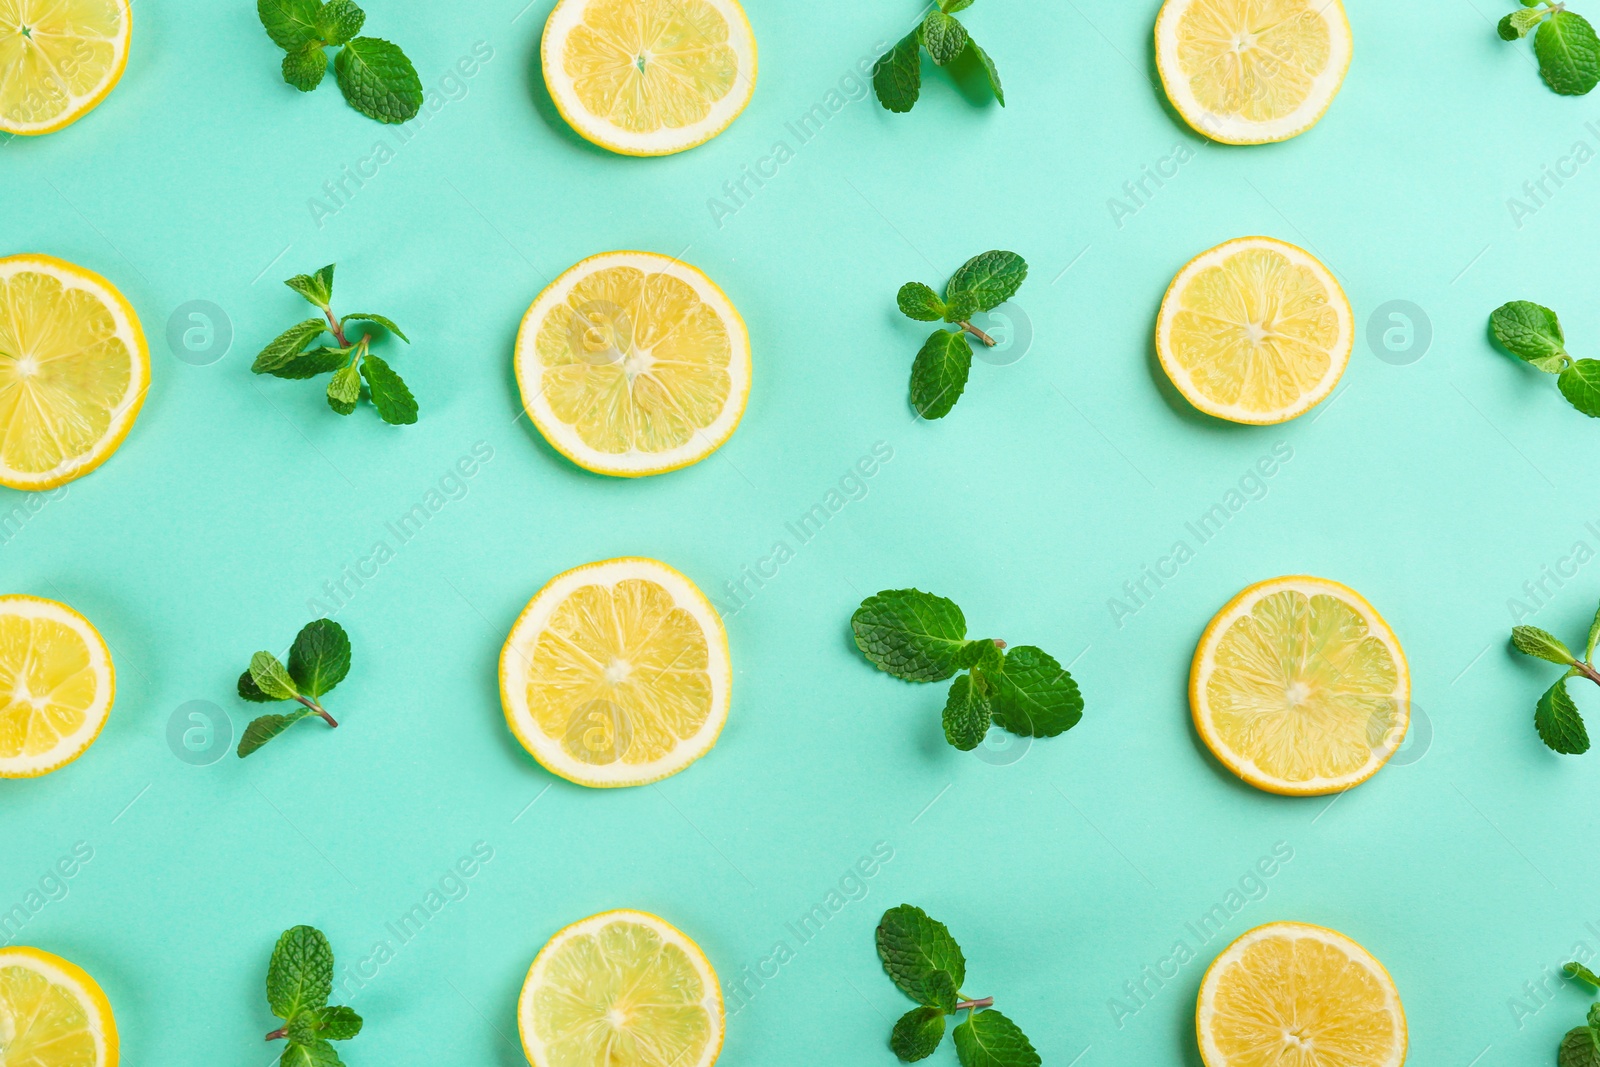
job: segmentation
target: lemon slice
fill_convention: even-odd
[[[561,453],[589,471],[627,477],[664,473],[698,462],[728,440],[742,416],[750,389],[750,349],[745,325],[726,295],[699,270],[662,255],[627,251],[594,256],[569,269],[539,295],[524,318],[517,340],[515,366],[525,409],[546,439]]]
[[[90,112],[108,95],[123,73],[128,57],[132,15],[127,0],[0,0],[0,131],[24,135],[47,134],[63,128]]]
[[[1156,327],[1157,352],[1164,370],[1180,392],[1199,410],[1233,422],[1262,424],[1282,422],[1304,413],[1332,392],[1347,365],[1354,338],[1351,305],[1334,277],[1315,257],[1293,245],[1268,237],[1244,237],[1221,244],[1190,261],[1175,277],[1163,299]]]
[[[661,562],[638,558],[622,558],[578,567],[554,578],[533,598],[512,628],[499,662],[502,702],[509,725],[524,747],[548,770],[575,783],[597,787],[640,785],[677,773],[711,749],[727,717],[732,670],[724,628],[711,604],[687,577]]]
[[[1190,699],[1194,722],[1202,739],[1223,764],[1253,786],[1283,795],[1317,795],[1348,789],[1372,776],[1399,748],[1409,724],[1410,675],[1398,639],[1376,610],[1353,590],[1337,582],[1308,576],[1291,576],[1262,581],[1243,590],[1216,615],[1202,635],[1191,666]]]
[[[1197,1003],[1196,1030],[1203,1062],[1210,1067],[1399,1067],[1407,1052],[1407,1027],[1396,985],[1381,964],[1360,945],[1339,932],[1308,924],[1278,921],[1245,932],[1218,956],[1203,976]]]
[[[541,49],[545,82],[561,116],[584,138],[611,151],[634,156],[663,156],[698,146],[723,131],[746,108],[755,87],[758,55],[753,31],[738,0],[560,0],[546,22]]]
[[[579,921],[558,932],[536,956],[523,986],[518,1005],[519,1028],[526,1056],[533,1067],[709,1067],[717,1060],[724,1036],[724,1010],[717,976],[696,943],[658,916],[631,910],[613,910]]]
[[[0,596],[0,778],[36,777],[54,771],[78,758],[94,742],[103,727],[113,703],[115,688],[114,668],[108,648],[95,627],[70,607],[53,601],[22,595]]]
[[[147,344],[134,309],[108,281],[89,271],[46,255],[21,255],[0,259],[0,484],[23,490],[47,490],[91,472],[113,454],[131,429],[148,389],[150,371]]]
[[[32,947],[0,948],[0,1064],[22,1067],[116,1067],[119,1057],[118,1037],[111,1007],[103,991],[87,973],[65,960]]]
[[[1350,27],[1340,0],[1165,0],[1155,28],[1157,65],[1168,99],[1195,130],[1216,141],[1231,144],[1254,144],[1287,140],[1316,125],[1338,93],[1350,62],[1352,43]]]

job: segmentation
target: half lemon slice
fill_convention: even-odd
[[[1156,352],[1167,375],[1188,401],[1205,413],[1239,423],[1266,424],[1282,422],[1304,413],[1331,393],[1347,366],[1354,339],[1353,313],[1342,289],[1321,261],[1296,246],[1269,237],[1245,237],[1229,241],[1195,257],[1176,275],[1163,299],[1156,326]]]
[[[119,1059],[118,1035],[109,1001],[93,978],[70,962],[32,947],[0,948],[0,1063],[22,1067],[116,1067]]]
[[[660,917],[639,911],[616,910],[596,915],[562,929],[538,953],[525,980],[518,1006],[519,1028],[526,1056],[533,1067],[709,1067],[717,1060],[724,1036],[724,1010],[717,976],[696,943]]]
[[[500,657],[501,696],[508,724],[525,748],[549,771],[578,784],[597,787],[642,785],[679,772],[711,749],[727,717],[732,670],[724,627],[710,603],[686,576],[662,563],[643,558],[622,558],[578,567],[554,578],[535,596],[514,625]]]
[[[1352,55],[1351,30],[1340,0],[1167,0],[1157,19],[1155,35],[1158,68],[1168,99],[1195,131],[1224,144],[1254,144],[1286,140],[1308,130],[1323,116],[1340,89]]]
[[[593,256],[568,270],[540,294],[524,317],[516,344],[515,368],[525,409],[550,444],[578,465],[598,473],[629,477],[663,473],[696,463],[727,441],[742,418],[750,387],[751,363],[748,335],[739,314],[721,290],[696,268],[655,253],[624,251]]]
[[[0,0],[0,131],[22,135],[40,135],[60,130],[88,113],[105,99],[120,78],[128,60],[132,14],[127,0]]]
[[[1203,740],[1222,763],[1253,786],[1282,795],[1318,795],[1345,790],[1366,780],[1390,758],[1402,742],[1409,724],[1410,674],[1398,639],[1376,610],[1355,591],[1339,583],[1309,576],[1291,576],[1262,581],[1243,590],[1216,615],[1202,635],[1191,665],[1190,699],[1194,723]]]
[[[1278,921],[1244,933],[1218,956],[1203,976],[1195,1015],[1198,1041],[1205,1067],[1401,1067],[1407,1052],[1407,1025],[1397,989],[1383,965],[1361,946],[1339,932],[1308,924]]]
[[[22,595],[0,596],[0,778],[36,777],[54,771],[78,758],[95,741],[105,723],[114,700],[115,682],[113,662],[106,644],[92,624],[74,610],[54,601]]]
[[[654,156],[680,152],[705,142],[724,130],[746,108],[754,89],[757,67],[756,41],[738,0],[560,0],[547,21],[542,42],[542,63],[547,87],[561,115],[584,139],[620,154]]]
[[[135,422],[149,385],[150,371],[147,345],[135,311],[119,291],[100,275],[47,255],[21,255],[0,259],[0,484],[23,490],[47,490],[91,472],[115,452]]]

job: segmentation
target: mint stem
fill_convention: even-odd
[[[1007,647],[1007,643],[1001,639],[993,639],[994,645],[999,649],[1003,650]]]
[[[992,347],[996,346],[997,342],[989,335],[980,329],[974,326],[969,321],[961,320],[958,323],[964,330],[971,333],[987,346]]]
[[[994,1000],[992,996],[979,999],[961,1001],[956,1004],[955,1008],[957,1011],[992,1007]]]
[[[265,1040],[269,1041],[285,1039],[287,1035],[287,1028],[281,1028],[269,1033],[265,1036]]]
[[[301,695],[296,695],[294,699],[313,711],[323,719],[330,727],[337,728],[339,724],[326,710],[314,701]]]
[[[1573,666],[1581,674],[1598,685],[1600,685],[1600,672],[1588,662],[1582,661],[1574,661]]]
[[[325,306],[323,309],[326,317],[330,324],[330,330],[334,335],[342,349],[349,347],[342,326],[332,313],[331,308]]]

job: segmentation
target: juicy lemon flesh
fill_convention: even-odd
[[[728,331],[719,314],[701,300],[691,285],[667,273],[647,273],[633,267],[611,267],[596,271],[575,284],[565,301],[552,309],[541,324],[536,339],[544,395],[555,417],[571,427],[586,446],[605,454],[665,452],[687,444],[720,416],[734,387],[729,367],[734,353]]]
[[[580,587],[554,609],[532,652],[526,684],[528,710],[537,726],[575,759],[592,765],[652,763],[701,731],[712,709],[712,696],[707,639],[695,616],[677,606],[667,588],[646,579],[625,579],[611,588],[594,585]]]
[[[38,756],[55,748],[62,738],[78,732],[96,698],[98,688],[88,649],[79,633],[54,620],[0,615],[0,759]],[[0,1063],[26,1062],[0,1059]]]
[[[1216,265],[1201,269],[1185,286],[1169,335],[1170,351],[1200,393],[1219,404],[1251,411],[1274,412],[1290,407],[1326,377],[1340,333],[1339,318],[1326,287],[1314,272],[1273,249],[1250,249],[1234,253]]]
[[[117,323],[107,306],[87,290],[67,287],[49,274],[21,271],[0,281],[0,464],[16,472],[39,475],[92,451],[105,436],[116,409],[126,396],[135,358],[117,333]],[[3,5],[14,0],[0,0],[0,25],[4,24]]]
[[[1316,78],[1328,67],[1332,48],[1329,27],[1316,6],[1307,0],[1195,0],[1182,16],[1177,29],[1177,53],[1181,69],[1200,105],[1218,115],[1262,123],[1291,115],[1306,103]]]
[[[617,920],[590,934],[577,935],[559,948],[532,1000],[535,1032],[545,1047],[544,1067],[691,1067],[699,1062],[713,1034],[712,1018],[703,1004],[706,988],[689,954],[646,925]]]
[[[1365,618],[1339,597],[1286,590],[1266,595],[1246,614],[1232,623],[1217,644],[1206,694],[1212,728],[1228,747],[1277,780],[1294,782],[1351,775],[1365,768],[1378,748],[1390,743],[1401,712],[1395,697],[1399,671],[1389,647],[1371,632]]]
[[[567,37],[562,62],[579,101],[588,112],[632,133],[687,127],[708,117],[714,105],[732,89],[738,75],[738,57],[728,42],[729,28],[723,14],[704,0],[595,0],[585,8],[582,21]]]
[[[97,1053],[89,1018],[81,1002],[69,989],[54,984],[32,969],[18,966],[0,967],[0,1064],[17,1067],[96,1067]]]
[[[1373,1067],[1391,1062],[1399,1039],[1386,988],[1374,972],[1334,946],[1313,938],[1266,938],[1249,946],[1220,976],[1214,997],[1211,1036],[1227,1067]]]
[[[117,40],[123,29],[124,12],[117,0],[0,0],[0,119],[23,125],[46,124],[70,110],[76,102],[92,95],[117,64]]]

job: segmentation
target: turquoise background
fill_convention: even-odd
[[[1576,354],[1600,352],[1592,251],[1600,242],[1599,98],[1561,99],[1540,83],[1529,46],[1496,39],[1501,6],[1352,3],[1355,58],[1341,95],[1315,130],[1281,146],[1236,149],[1206,144],[1170,112],[1153,77],[1154,0],[1119,5],[980,3],[962,17],[1002,70],[1010,107],[966,96],[930,66],[917,110],[894,117],[857,93],[803,146],[786,128],[912,25],[911,4],[752,4],[762,62],[753,104],[722,137],[676,158],[629,160],[587,146],[554,116],[536,57],[549,0],[370,4],[369,32],[402,42],[441,105],[320,227],[309,204],[326,182],[404,136],[350,111],[331,84],[304,98],[278,80],[279,56],[245,1],[139,0],[128,73],[100,109],[63,133],[0,146],[0,252],[45,251],[104,273],[136,305],[151,343],[154,387],[120,453],[2,535],[0,585],[72,603],[113,647],[120,691],[107,729],[85,758],[44,780],[0,782],[0,911],[22,901],[79,841],[94,855],[16,937],[79,962],[109,991],[129,1064],[266,1064],[263,975],[274,937],[297,922],[326,930],[369,1029],[342,1050],[347,1061],[521,1064],[514,1001],[533,954],[563,924],[612,906],[657,911],[693,935],[746,1006],[728,1021],[726,1064],[890,1063],[889,1024],[910,1006],[880,971],[871,932],[884,907],[912,900],[949,924],[969,956],[968,993],[993,994],[1052,1064],[1196,1063],[1192,1002],[1205,964],[1237,932],[1278,918],[1324,923],[1357,938],[1390,968],[1405,1000],[1415,1064],[1546,1064],[1589,998],[1544,976],[1582,942],[1600,952],[1595,759],[1553,756],[1531,729],[1532,705],[1555,671],[1508,650],[1512,597],[1569,642],[1582,637],[1600,590],[1600,511],[1588,474],[1596,427],[1485,337],[1489,311],[1522,296],[1557,308]],[[624,553],[676,565],[726,608],[736,679],[728,728],[705,760],[656,786],[600,793],[552,779],[504,727],[495,684],[498,649],[525,601],[557,571]],[[755,382],[742,426],[718,454],[687,470],[634,483],[589,475],[557,456],[522,417],[510,359],[519,319],[546,281],[585,256],[619,247],[684,256],[728,291],[752,332]],[[1341,579],[1370,597],[1405,642],[1418,706],[1412,740],[1392,764],[1346,798],[1286,800],[1247,788],[1211,759],[1189,726],[1186,679],[1196,637],[1218,607],[1249,582],[1296,571]],[[1256,232],[1316,251],[1346,285],[1361,333],[1339,392],[1313,412],[1281,427],[1245,428],[1202,418],[1175,396],[1155,364],[1149,334],[1168,280],[1196,252]],[[975,631],[1039,645],[1071,664],[1088,701],[1081,726],[1028,749],[951,750],[938,731],[942,693],[875,673],[851,647],[846,620],[865,594],[912,584],[955,598]],[[338,733],[303,726],[252,759],[188,765],[168,747],[168,722],[186,701],[211,701],[241,729],[255,710],[232,692],[252,650],[284,647],[331,583],[383,538],[394,554],[335,614],[355,639],[355,669],[329,700]],[[947,420],[919,424],[907,404],[908,367],[927,329],[899,316],[893,294],[906,279],[939,284],[967,257],[989,247],[1016,248],[1034,268],[1015,303],[1034,333],[1024,359],[974,368],[967,394]],[[316,385],[251,376],[253,352],[306,311],[279,279],[337,260],[336,307],[390,313],[416,342],[382,344],[422,404],[414,428],[331,414]],[[1176,576],[1120,620],[1107,605],[1278,446],[1293,453]],[[168,317],[191,299],[219,304],[235,333],[225,359],[196,367],[167,345]],[[1414,301],[1431,325],[1431,347],[1408,365],[1378,359],[1367,320],[1389,300]],[[483,442],[494,455],[404,546],[386,529]],[[785,530],[881,443],[893,455],[805,545]],[[493,856],[406,944],[387,929],[481,843]],[[707,202],[781,140],[794,157],[719,224]],[[1107,202],[1181,147],[1179,173],[1119,220]],[[1135,1002],[1124,989],[1186,937],[1197,958]],[[725,589],[783,540],[794,556],[737,602]],[[1549,166],[1569,175],[1519,222],[1506,204]],[[821,931],[802,944],[789,925],[843,887]],[[1221,903],[1226,927],[1202,947],[1185,926]],[[444,80],[478,42],[493,54],[469,79]],[[848,875],[877,846],[893,855],[858,883]],[[1293,855],[1252,880],[1274,847]],[[0,515],[26,499],[0,490]]]

